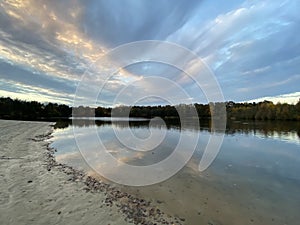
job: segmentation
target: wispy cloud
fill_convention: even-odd
[[[249,100],[246,102],[261,102],[266,100],[271,101],[275,103],[287,103],[294,104],[298,103],[299,100],[300,102],[300,92],[294,92],[296,93],[282,94],[284,95],[272,96],[268,96],[256,99]]]
[[[198,54],[213,70],[223,90],[226,99],[238,101],[259,98],[263,96],[277,96],[287,93],[299,92],[298,77],[300,66],[300,43],[299,39],[300,19],[298,11],[300,4],[298,0],[275,1],[267,0],[242,0],[229,2],[219,1],[213,2],[206,0],[201,1],[193,0],[188,2],[180,0],[151,1],[114,0],[110,1],[96,0],[89,1],[73,0],[60,1],[10,0],[3,0],[0,4],[0,94],[25,99],[31,99],[71,103],[77,86],[83,74],[88,72],[91,79],[95,79],[95,85],[91,89],[104,82],[103,67],[98,59],[113,48],[119,45],[134,41],[150,39],[170,41],[182,45]],[[151,63],[118,70],[106,84],[99,103],[110,105],[119,91],[135,80],[140,87],[134,86],[131,92],[139,95],[152,84],[142,83],[142,79],[152,75],[164,77],[177,83],[185,89],[194,101],[205,101],[204,96],[184,73],[173,68]],[[156,85],[155,89],[162,88],[166,96],[174,95],[173,89]],[[89,98],[87,86],[84,98]]]

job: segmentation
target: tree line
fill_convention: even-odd
[[[58,118],[68,118],[72,116],[82,117],[91,116],[101,117],[120,116],[141,117],[149,118],[158,117],[169,119],[179,118],[179,115],[191,115],[195,116],[196,115],[201,119],[210,119],[213,113],[218,116],[225,116],[223,115],[217,115],[218,107],[225,107],[226,109],[227,118],[239,120],[289,120],[300,121],[300,100],[295,104],[279,103],[275,104],[269,101],[265,101],[257,103],[236,103],[231,101],[223,103],[196,104],[192,105],[181,104],[174,106],[169,105],[147,106],[119,106],[114,108],[104,107],[98,107],[96,108],[81,106],[72,109],[72,107],[63,104],[51,103],[44,104],[36,101],[22,101],[22,100],[0,97],[0,118],[5,119],[38,120],[46,120]]]
[[[256,120],[300,120],[300,99],[297,104],[293,105],[294,104],[280,103],[275,104],[270,101],[265,101],[257,103],[232,103],[232,101],[230,105],[227,105],[227,117],[233,119]]]
[[[18,99],[14,99],[1,97],[0,100],[0,119],[9,119],[32,120],[46,120],[50,118],[60,118],[64,117],[67,118],[72,115],[72,108],[66,105],[62,104],[53,103],[43,104],[36,101],[23,101]]]

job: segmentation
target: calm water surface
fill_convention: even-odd
[[[295,122],[249,122],[233,121],[229,122],[220,152],[210,167],[204,172],[198,172],[198,165],[210,135],[210,127],[209,122],[201,122],[200,129],[191,124],[181,127],[175,122],[169,123],[165,126],[151,124],[151,131],[159,135],[163,132],[165,136],[161,144],[157,146],[151,151],[141,152],[131,149],[120,141],[116,136],[114,130],[118,130],[118,134],[125,137],[130,131],[140,138],[147,138],[150,133],[148,121],[138,120],[132,120],[129,124],[124,121],[116,121],[112,123],[106,118],[97,121],[85,120],[77,121],[76,125],[69,122],[57,123],[53,139],[52,147],[57,149],[56,157],[57,161],[64,163],[83,170],[92,175],[99,177],[86,163],[82,157],[74,138],[73,130],[83,138],[86,149],[93,158],[102,157],[98,154],[99,144],[91,139],[91,135],[95,130],[106,148],[117,160],[133,165],[149,165],[160,161],[170,155],[176,146],[181,135],[195,136],[199,135],[199,140],[194,155],[185,167],[173,177],[161,183],[145,187],[129,187],[115,184],[125,191],[146,199],[151,200],[167,213],[186,218],[186,224],[196,225],[201,224],[223,224],[227,225],[254,224],[266,225],[270,224],[279,225],[289,224],[298,225],[300,220],[300,124]],[[96,159],[92,167],[99,169],[106,165],[98,165]],[[129,146],[137,149],[143,147],[133,143]],[[191,147],[187,142],[182,152]]]

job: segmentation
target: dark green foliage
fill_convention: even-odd
[[[127,106],[120,106],[113,109],[111,108],[99,107],[95,108],[80,106],[73,109],[73,116],[86,117],[100,117],[121,116],[142,117],[150,118],[159,117],[170,119],[178,118],[180,114],[185,116],[190,115],[194,115],[191,110],[195,108],[200,119],[207,119],[211,117],[211,113],[218,117],[226,116],[220,114],[218,109],[224,106],[224,103],[197,104],[197,103],[193,105],[188,105],[182,104],[175,106],[165,105],[167,106],[135,106],[131,107]],[[276,105],[269,101],[266,101],[258,103],[235,103],[231,101],[225,103],[226,107],[227,117],[231,119],[250,120],[296,120],[300,121],[300,101],[295,105],[277,103]],[[2,98],[0,100],[0,118],[5,119],[13,119],[34,120],[54,118],[67,118],[72,116],[72,108],[66,105],[62,105],[54,103],[43,104],[35,101],[30,102],[18,100],[19,99],[14,100],[10,98]]]
[[[173,106],[168,105],[164,106],[160,106],[160,105],[158,106],[133,106],[130,111],[130,116],[133,117],[144,117],[148,118],[161,117],[170,117],[168,118],[178,117],[178,114],[176,108]]]
[[[111,108],[97,107],[95,110],[95,116],[98,117],[110,117],[111,113]]]
[[[295,105],[285,103],[283,104],[279,103],[275,104],[269,101],[263,101],[265,102],[253,103],[231,103],[231,105],[227,104],[227,117],[234,119],[257,120],[300,120],[300,101]]]
[[[29,101],[23,101],[16,99],[14,100],[10,98],[5,98],[1,97],[0,100],[0,118],[5,119],[11,119],[34,120],[40,120],[49,118],[64,117],[70,117],[72,113],[72,109],[69,106],[50,103],[46,104],[39,103],[35,101],[27,102]]]

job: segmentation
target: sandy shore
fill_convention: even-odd
[[[54,160],[53,153],[54,149],[50,149],[48,138],[52,131],[51,123],[43,122],[32,122],[0,120],[0,175],[1,179],[0,186],[0,218],[1,224],[9,225],[30,224],[99,224],[103,225],[142,224],[182,224],[184,220],[179,218],[173,218],[166,215],[150,203],[142,199],[135,198],[129,194],[120,191],[115,187],[94,179],[65,165],[59,164]]]

